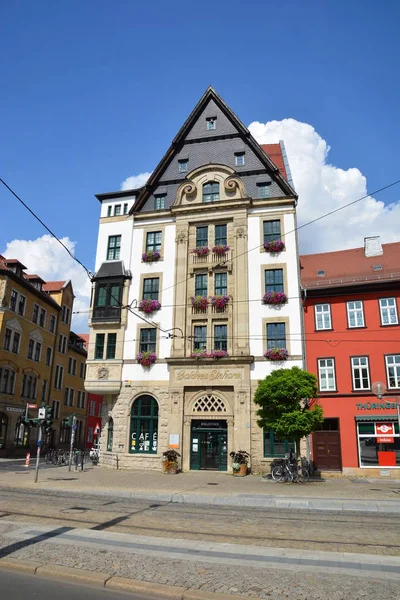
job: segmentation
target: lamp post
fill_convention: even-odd
[[[378,399],[382,399],[387,390],[386,385],[382,382],[378,381],[373,383],[371,387],[372,391],[377,397]],[[385,396],[385,399],[394,399],[397,411],[397,415],[399,430],[400,435],[400,405],[398,396]]]

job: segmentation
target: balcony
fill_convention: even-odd
[[[191,255],[192,259],[190,264],[197,267],[205,266],[206,267],[211,266],[215,266],[219,264],[228,266],[229,271],[229,265],[231,265],[232,259],[232,251],[228,250],[223,254],[218,254],[211,251],[207,254],[198,256],[197,254],[193,253]]]
[[[105,307],[94,307],[92,315],[92,322],[119,322],[121,318],[121,306],[107,306]]]
[[[230,313],[230,309],[232,305],[232,300],[229,303],[222,307],[217,307],[209,303],[206,308],[197,307],[192,305],[192,315],[202,315],[206,316],[210,314],[215,315],[226,315]]]

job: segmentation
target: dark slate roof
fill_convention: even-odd
[[[115,277],[124,278],[130,278],[131,276],[130,271],[125,270],[123,261],[108,261],[101,264],[100,268],[93,278],[93,280]]]

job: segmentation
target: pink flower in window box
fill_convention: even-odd
[[[136,358],[138,363],[142,365],[144,367],[148,368],[153,364],[156,362],[157,357],[155,353],[153,352],[141,352],[137,354]]]
[[[268,292],[264,295],[263,300],[263,304],[276,305],[284,304],[288,301],[286,294],[282,292]]]
[[[211,304],[218,310],[223,311],[228,303],[229,303],[230,297],[227,295],[217,295],[211,297]]]
[[[210,250],[207,246],[201,246],[193,249],[192,252],[193,253],[200,257],[202,256],[206,256],[209,254]]]
[[[212,248],[213,253],[219,256],[223,256],[224,254],[230,250],[230,247],[226,245],[217,245]]]
[[[285,243],[281,240],[275,240],[268,242],[264,243],[264,247],[266,251],[267,252],[276,253],[280,252],[285,249]]]
[[[191,298],[192,306],[197,309],[206,310],[208,307],[209,302],[207,297],[198,295],[199,296],[193,297]]]
[[[151,262],[158,261],[161,257],[161,253],[158,251],[149,251],[142,254],[142,261],[145,262]]]
[[[145,299],[141,301],[139,305],[139,309],[147,314],[152,313],[157,310],[159,310],[161,307],[160,301],[156,300]]]
[[[264,357],[269,360],[274,361],[282,361],[287,360],[289,355],[287,349],[283,348],[282,349],[278,348],[268,350],[264,353]]]

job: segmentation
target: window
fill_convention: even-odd
[[[107,217],[111,217],[112,215],[112,206],[110,206],[112,205],[108,206],[107,213]]]
[[[111,417],[108,422],[107,433],[107,451],[111,452],[112,451],[113,443],[113,420]]]
[[[94,428],[92,427],[88,427],[88,429],[87,442],[92,443],[93,441]]]
[[[69,393],[69,389],[70,388],[66,387],[64,389],[64,405],[67,406],[68,406]]]
[[[56,421],[59,417],[60,411],[60,405],[59,401],[53,400],[52,402],[53,416]]]
[[[20,344],[21,337],[20,333],[16,332],[14,332],[12,343],[11,350],[14,354],[19,354]]]
[[[104,355],[105,336],[104,332],[100,334],[96,334],[95,343],[95,354],[94,358],[98,360],[102,360]]]
[[[28,348],[27,358],[31,360],[35,360],[36,362],[40,362],[42,344],[39,342],[31,338],[29,341]]]
[[[215,295],[227,295],[227,273],[225,272],[223,273],[215,273],[215,283],[214,288],[215,286]]]
[[[143,282],[143,299],[158,300],[159,292],[159,278],[146,278]]]
[[[399,425],[390,418],[386,420],[384,416],[382,419],[377,418],[376,421],[366,422],[357,422],[358,432],[358,443],[360,462],[360,467],[382,467],[387,463],[382,461],[383,456],[379,452],[393,452],[392,456],[394,460],[390,465],[396,467],[400,467],[400,448]],[[385,434],[393,440],[390,443],[382,441],[382,434],[379,430],[382,425],[384,430],[391,432]]]
[[[46,398],[46,394],[48,381],[47,380],[43,380],[42,385],[42,390],[41,401],[44,402],[45,402]]]
[[[56,321],[56,317],[53,315],[50,316],[49,331],[53,333],[54,333],[55,329]]]
[[[38,320],[39,309],[39,305],[35,304],[34,305],[33,309],[32,322],[36,324],[37,324]]]
[[[84,379],[85,377],[85,363],[81,362],[80,365],[80,378]]]
[[[222,350],[227,351],[227,325],[215,325],[214,328],[214,349],[217,350]]]
[[[395,355],[387,355],[385,358],[387,374],[388,385],[389,389],[400,388],[400,354]]]
[[[11,291],[10,302],[10,310],[16,312],[17,301],[18,297],[18,293],[14,290]]]
[[[165,203],[166,195],[164,194],[162,195],[156,195],[154,201],[154,209],[157,210],[161,210],[165,209]]]
[[[82,391],[78,391],[77,406],[79,408],[84,409],[85,407],[85,403],[86,393]]]
[[[140,337],[139,352],[156,352],[156,328],[141,328],[140,331]]]
[[[37,342],[36,342],[34,355],[34,359],[36,362],[40,362],[41,354],[41,350],[42,346],[41,343]]]
[[[16,373],[11,369],[0,365],[0,393],[7,394],[14,394],[15,379]]]
[[[121,239],[121,235],[117,235],[115,236],[109,236],[108,241],[107,256],[107,260],[119,260],[120,258]]]
[[[4,349],[11,352],[15,354],[19,354],[21,335],[17,332],[9,328],[6,328],[4,338]]]
[[[109,359],[115,359],[116,349],[116,338],[117,334],[115,333],[109,333],[107,337],[107,345],[106,358]]]
[[[216,225],[215,228],[215,244],[216,246],[221,245],[227,245],[227,227],[226,223],[221,225]]]
[[[39,325],[44,328],[45,327],[46,313],[45,309],[41,308],[40,311],[39,321]]]
[[[95,416],[95,404],[96,404],[94,400],[92,400],[90,401],[89,410],[89,416]]]
[[[264,430],[264,457],[283,457],[291,452],[294,453],[295,450],[293,441],[285,440],[282,441],[277,438],[272,430]]]
[[[196,227],[196,247],[199,247],[208,246],[208,228],[207,226],[203,226],[201,227]]]
[[[158,444],[158,405],[156,400],[151,396],[144,395],[136,399],[132,406],[131,419],[131,432],[129,452],[133,454],[144,454],[142,453],[154,454],[157,452]]]
[[[24,316],[26,302],[26,298],[20,294],[19,293],[18,305],[18,309],[17,311],[19,315]]]
[[[210,118],[206,118],[207,130],[215,130],[216,128],[216,123],[217,117],[208,117]]]
[[[50,366],[51,364],[52,353],[52,349],[51,347],[47,347],[46,351],[46,355],[45,360],[46,365]]]
[[[265,271],[265,292],[284,292],[283,279],[283,269],[269,269]]]
[[[387,325],[398,324],[398,320],[396,300],[395,298],[383,298],[379,300],[381,320],[381,325]]]
[[[256,184],[257,188],[257,196],[259,199],[263,199],[271,197],[270,196],[270,192],[271,182],[261,182]]]
[[[28,447],[29,443],[30,432],[30,428],[22,422],[22,417],[19,417],[16,424],[15,432],[15,436],[14,443],[16,447]]]
[[[207,327],[205,326],[195,326],[194,329],[194,350],[206,350],[207,344]]]
[[[368,357],[352,357],[351,360],[352,373],[353,383],[353,390],[362,390],[370,388],[370,381],[369,372]]]
[[[178,161],[178,167],[179,173],[186,173],[188,169],[188,159],[181,159],[179,160]]]
[[[23,376],[22,389],[21,396],[25,398],[36,399],[37,383],[37,377],[32,374],[24,374]]]
[[[63,305],[62,308],[62,314],[61,318],[62,322],[68,325],[70,321],[70,308],[65,305]]]
[[[355,301],[351,302],[347,302],[348,324],[349,328],[364,327],[364,320],[363,305],[362,301]]]
[[[263,236],[264,244],[272,241],[281,240],[281,220],[272,220],[270,221],[263,221]]]
[[[100,320],[119,320],[121,312],[121,299],[122,285],[117,283],[109,284],[99,284],[96,285],[96,289],[94,301],[94,306],[92,318]]]
[[[195,296],[207,296],[208,291],[207,282],[208,275],[206,274],[196,274],[195,279]]]
[[[245,152],[238,152],[236,153],[235,154],[235,165],[238,166],[244,166],[245,164]]]
[[[162,235],[162,231],[157,231],[159,232],[148,232],[146,238],[146,252],[155,251],[161,251]]]
[[[114,216],[120,216],[121,214],[121,205],[119,204],[117,205],[115,205],[114,210]]]
[[[60,425],[60,431],[59,442],[65,444],[70,442],[72,428],[68,425],[66,425],[63,420]]]
[[[267,350],[278,349],[286,349],[286,328],[285,323],[267,323],[266,331],[267,339]]]
[[[54,387],[57,389],[62,389],[63,379],[64,368],[60,365],[56,365],[55,378]]]
[[[128,214],[128,203],[124,203],[123,210],[123,214],[126,215]]]
[[[218,182],[208,182],[204,184],[203,185],[203,202],[206,203],[212,202],[216,201],[220,199],[220,187]]]
[[[11,344],[12,330],[8,328],[5,329],[4,345],[4,349],[8,351],[10,351]]]
[[[330,304],[316,304],[315,307],[315,326],[316,330],[328,330],[332,328],[331,319]]]
[[[77,362],[75,358],[69,357],[68,366],[68,373],[75,376],[76,374],[76,368]]]
[[[318,366],[319,388],[321,392],[332,391],[336,391],[335,370],[335,362],[333,358],[326,358],[322,359],[318,359]]]
[[[0,413],[0,449],[4,448],[6,444],[7,435],[8,423],[8,418],[6,414],[2,413]]]
[[[58,351],[63,354],[66,354],[66,350],[67,340],[66,336],[65,336],[61,334],[60,333],[59,338]]]
[[[69,399],[68,403],[70,407],[73,407],[74,405],[74,396],[75,390],[71,388],[69,390]]]

